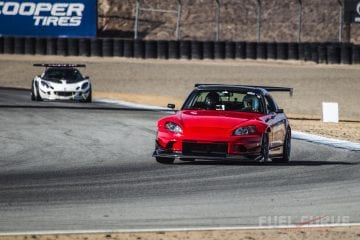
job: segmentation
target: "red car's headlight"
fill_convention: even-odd
[[[243,127],[236,129],[233,133],[233,135],[238,136],[243,135],[247,135],[252,134],[256,132],[256,127],[254,126],[245,126],[247,127]]]
[[[182,129],[178,124],[171,122],[166,122],[165,124],[165,128],[170,131],[176,133],[182,133]]]

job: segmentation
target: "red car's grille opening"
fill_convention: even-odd
[[[67,92],[61,91],[57,91],[53,93],[57,94],[55,95],[67,97],[72,96],[77,92]]]
[[[226,143],[199,143],[195,142],[183,141],[182,148],[183,146],[182,153],[183,155],[194,156],[205,156],[222,157],[226,157],[228,150],[228,144]]]

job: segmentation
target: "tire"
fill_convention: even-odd
[[[288,163],[290,161],[291,153],[291,129],[289,128],[286,133],[283,150],[283,154],[280,158],[276,158],[272,159],[273,162],[280,163]]]
[[[157,157],[156,156],[156,160],[158,163],[165,164],[173,164],[175,159],[173,158]]]
[[[269,135],[266,133],[265,133],[262,138],[261,154],[261,158],[260,161],[264,162],[268,162],[269,160]]]
[[[90,90],[90,92],[88,96],[85,101],[86,102],[91,103],[92,101],[92,89],[90,88],[89,92]]]
[[[39,88],[38,84],[37,83],[36,81],[35,84],[37,86],[36,89],[36,95],[35,100],[38,101],[43,101],[43,100],[40,95]]]
[[[34,87],[34,82],[32,82],[31,91],[31,100],[34,101],[36,100],[35,96]]]

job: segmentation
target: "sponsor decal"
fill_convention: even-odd
[[[28,1],[13,0],[9,1],[0,1],[0,22],[2,23],[0,26],[0,35],[11,35],[34,36],[96,36],[97,6],[96,0],[64,0],[60,1],[52,0],[36,0]]]
[[[20,3],[18,2],[8,2],[0,1],[0,15],[10,16],[14,16],[18,15],[23,16],[28,16],[33,18],[34,24],[36,26],[80,26],[81,24],[83,13],[85,6],[83,3],[59,3],[39,2],[41,3],[25,2]]]

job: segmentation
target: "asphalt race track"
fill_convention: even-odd
[[[177,162],[173,165],[159,165],[151,156],[154,145],[156,120],[167,113],[152,111],[127,110],[118,106],[95,103],[88,104],[53,102],[31,102],[28,90],[1,89],[0,97],[0,233],[23,231],[108,230],[157,229],[197,227],[227,227],[272,225],[302,222],[306,218],[321,216],[324,223],[360,222],[360,152],[338,149],[297,140],[293,141],[292,161],[289,165],[230,162]],[[287,222],[277,222],[278,217],[286,217]]]

